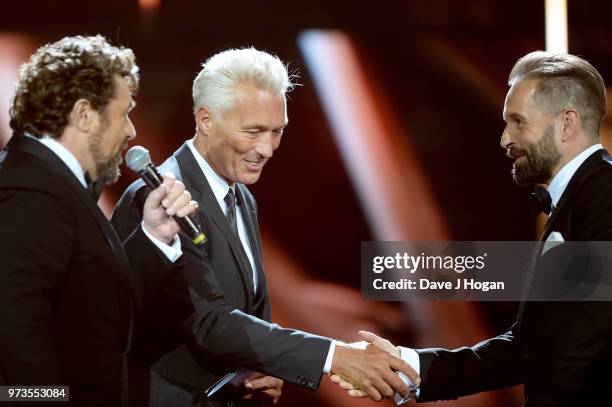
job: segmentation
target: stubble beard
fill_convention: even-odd
[[[104,120],[100,129],[97,133],[93,135],[89,146],[90,154],[92,155],[97,175],[98,181],[102,181],[107,185],[114,184],[119,178],[121,174],[120,167],[122,160],[122,153],[127,145],[127,140],[123,143],[117,152],[110,158],[106,157],[103,152],[101,146],[102,146],[103,134],[109,126],[108,121]]]

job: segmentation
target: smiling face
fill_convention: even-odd
[[[556,140],[557,130],[552,116],[543,109],[541,105],[535,99],[538,84],[536,79],[524,79],[517,82],[511,87],[506,98],[503,116],[506,125],[500,141],[501,147],[507,150],[507,156],[514,159],[512,172],[514,181],[519,185],[546,184],[551,180],[561,159],[561,155]]]
[[[89,149],[95,167],[90,175],[94,180],[102,180],[109,184],[116,182],[120,175],[119,165],[122,161],[122,153],[127,147],[128,141],[134,138],[136,134],[135,129],[128,115],[135,105],[129,90],[128,83],[117,75],[114,82],[115,90],[114,96],[107,105],[104,111],[100,113],[98,128],[90,137]]]
[[[249,84],[242,84],[237,87],[233,106],[223,113],[217,114],[204,107],[199,110],[196,117],[198,124],[198,135],[195,141],[195,146],[212,167],[230,186],[236,181],[248,185],[257,182],[264,166],[271,157],[280,144],[283,131],[287,124],[286,107],[284,96],[259,89]]]

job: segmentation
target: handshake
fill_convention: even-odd
[[[419,374],[406,362],[400,356],[400,349],[387,340],[379,337],[372,333],[360,330],[359,334],[364,341],[347,344],[337,342],[334,352],[330,380],[346,391],[353,397],[369,397],[375,401],[380,401],[384,398],[394,397],[398,405],[415,397],[416,391],[420,383]]]

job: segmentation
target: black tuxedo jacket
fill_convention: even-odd
[[[419,401],[446,399],[521,383],[525,384],[525,405],[529,407],[552,406],[599,406],[611,404],[612,397],[612,302],[534,302],[521,303],[517,321],[507,333],[472,346],[454,350],[436,349],[419,350],[422,380]],[[561,233],[565,241],[612,241],[612,164],[604,149],[594,153],[581,165],[572,178],[547,223],[541,240],[545,241],[551,232],[556,231]],[[534,273],[538,272],[538,264],[543,258],[537,257]]]
[[[125,352],[129,345],[132,316],[132,294],[136,299],[136,306],[141,307],[146,294],[138,286],[132,293],[131,280],[146,272],[150,287],[154,287],[157,279],[173,269],[138,227],[129,237],[124,247],[92,197],[65,165],[53,152],[37,141],[24,136],[14,136],[0,155],[0,385],[70,385],[70,399],[73,404],[106,406],[126,404]],[[123,248],[133,255],[129,261]]]
[[[257,220],[257,210],[254,198],[244,185],[236,183],[236,196],[243,213],[255,262],[257,277],[257,290],[254,294],[251,267],[238,238],[234,236],[209,184],[187,145],[184,145],[159,167],[160,173],[170,172],[183,181],[187,189],[199,204],[197,219],[208,238],[205,249],[197,249],[187,238],[182,238],[182,247],[186,264],[184,269],[167,280],[152,307],[138,317],[135,335],[134,353],[143,366],[151,365],[154,387],[160,376],[165,386],[172,384],[190,391],[196,395],[220,378],[223,373],[240,368],[247,368],[268,374],[311,389],[318,388],[330,343],[330,339],[280,327],[270,322],[270,305],[267,286],[262,264],[261,246]],[[148,190],[141,181],[137,181],[126,190],[113,214],[112,221],[120,235],[124,235],[140,221],[142,206]]]

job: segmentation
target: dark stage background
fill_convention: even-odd
[[[132,117],[139,135],[133,143],[147,146],[158,164],[195,133],[190,86],[204,59],[226,48],[252,46],[278,54],[299,77],[300,86],[291,92],[288,107],[290,122],[281,146],[252,190],[258,202],[266,266],[276,322],[345,340],[356,340],[359,328],[374,331],[399,344],[418,347],[468,345],[508,329],[518,307],[513,303],[380,303],[362,301],[359,291],[360,242],[366,240],[532,240],[535,235],[535,221],[529,217],[527,197],[530,191],[516,187],[511,180],[509,163],[498,144],[504,124],[501,117],[507,75],[515,60],[529,51],[544,48],[544,1],[508,1],[475,0],[350,2],[346,1],[208,1],[182,0],[30,1],[3,1],[0,5],[0,146],[9,139],[8,106],[18,66],[40,45],[67,35],[99,33],[134,50],[141,69],[141,87]],[[612,80],[611,4],[589,0],[569,2],[569,50],[590,60],[608,80]],[[286,384],[280,406],[367,406],[374,402],[352,400],[325,378],[316,394]],[[453,406],[520,406],[522,397],[519,388],[428,405]],[[134,176],[126,170],[120,181],[105,192],[100,204],[107,213]],[[312,37],[336,52],[321,54]]]

